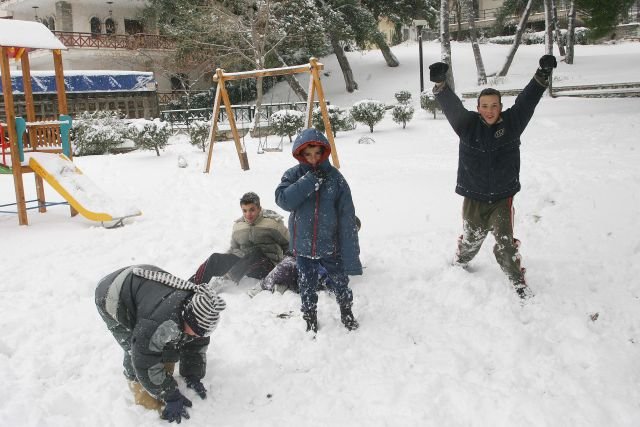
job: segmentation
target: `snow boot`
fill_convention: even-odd
[[[147,409],[151,410],[155,410],[160,412],[164,403],[160,400],[157,399],[148,393],[140,383],[136,381],[129,381],[129,388],[134,396],[134,400],[135,404],[142,406]]]
[[[344,326],[349,330],[354,330],[358,328],[359,324],[354,317],[350,306],[340,306],[341,320]]]
[[[312,331],[313,333],[317,333],[318,328],[317,317],[317,311],[313,310],[314,311],[304,312],[302,317],[306,322],[306,326],[307,326],[306,330],[307,332]]]
[[[533,297],[534,295],[530,288],[525,284],[527,283],[518,283],[514,285],[516,292],[520,298],[524,301],[525,301]]]

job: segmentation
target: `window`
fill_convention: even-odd
[[[143,33],[143,26],[140,20],[125,19],[124,21],[125,31],[126,34],[132,35],[140,33]]]
[[[105,21],[105,31],[107,35],[115,34],[115,23],[113,19],[111,18],[107,18]]]
[[[93,36],[101,34],[102,30],[102,26],[99,18],[95,17],[92,17],[90,21],[90,30]]]

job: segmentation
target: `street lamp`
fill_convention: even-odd
[[[39,20],[37,13],[37,8],[38,10],[39,6],[32,6],[32,7],[34,10],[34,16],[35,14],[34,19],[37,23]]]
[[[421,94],[424,90],[424,84],[423,61],[422,37],[422,30],[427,24],[427,20],[413,20],[414,24],[417,30],[417,37],[419,48],[419,55],[420,89]]]

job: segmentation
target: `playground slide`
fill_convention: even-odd
[[[35,173],[41,177],[63,197],[73,208],[86,218],[90,220],[103,222],[108,221],[121,221],[125,218],[142,214],[137,208],[118,203],[108,196],[87,177],[81,171],[68,157],[60,153],[24,153],[28,160],[28,164]]]

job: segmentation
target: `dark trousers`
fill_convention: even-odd
[[[524,284],[524,270],[521,266],[521,258],[518,252],[520,241],[513,236],[513,219],[514,215],[513,202],[513,196],[493,203],[483,202],[464,197],[463,206],[463,234],[459,237],[456,258],[456,262],[464,265],[471,261],[478,253],[484,240],[489,232],[493,234],[496,241],[493,250],[496,259],[501,268],[513,284]]]
[[[245,276],[258,279],[263,279],[274,267],[274,263],[259,250],[255,250],[241,258],[235,255],[227,253],[213,253],[205,262],[200,265],[195,274],[188,280],[196,284],[207,283],[214,277],[219,276],[225,276],[234,282],[238,282]]]
[[[298,273],[298,285],[300,290],[301,302],[301,312],[307,312],[316,311],[318,298],[317,293],[319,274],[320,267],[324,267],[328,276],[327,285],[336,296],[336,300],[341,307],[351,307],[353,298],[352,290],[348,287],[349,277],[345,274],[341,259],[336,258],[329,258],[315,259],[297,256],[296,261]]]

